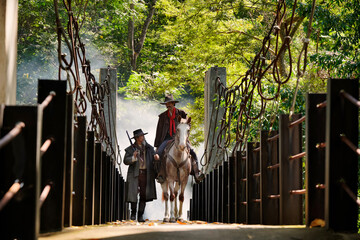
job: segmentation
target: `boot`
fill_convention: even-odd
[[[136,202],[131,202],[131,213],[130,220],[131,220],[135,221],[136,219],[137,204]]]
[[[156,178],[156,181],[161,184],[165,182],[165,178],[166,172],[165,168],[166,164],[164,154],[161,154],[159,161],[161,161],[160,165],[160,169]]]
[[[144,201],[140,201],[139,204],[138,218],[138,222],[145,222],[144,218],[143,217],[144,212],[146,204],[146,202]]]
[[[192,150],[194,149],[190,149],[190,152],[192,164],[192,169],[191,174],[194,176],[195,180],[196,183],[200,183],[205,177],[205,176],[199,169],[198,165],[198,161],[196,153]]]

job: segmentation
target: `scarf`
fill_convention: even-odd
[[[170,111],[168,111],[168,116],[170,120],[169,131],[170,136],[172,137],[173,133],[176,133],[175,122],[175,109],[174,107],[171,117],[170,115]]]

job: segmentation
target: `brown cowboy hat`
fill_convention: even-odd
[[[143,133],[142,129],[138,129],[134,131],[133,132],[133,136],[134,134],[133,138],[134,138],[144,135],[149,134],[147,133]]]
[[[165,105],[167,103],[172,102],[177,103],[180,101],[174,100],[174,98],[172,94],[168,94],[164,96],[166,97],[165,98],[164,102],[160,103],[161,104]]]

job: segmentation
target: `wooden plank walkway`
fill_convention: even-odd
[[[254,225],[230,224],[219,224],[213,223],[209,224],[205,222],[196,221],[183,223],[170,223],[164,224],[158,221],[151,221],[140,224],[136,222],[130,222],[128,221],[115,224],[108,224],[92,226],[76,227],[67,228],[60,232],[51,234],[41,235],[40,240],[55,240],[86,239],[133,240],[165,239],[166,240],[175,239],[192,240],[233,239],[240,240],[242,239],[261,240],[265,239],[288,240],[360,240],[360,234],[355,234],[335,233],[331,231],[327,231],[323,228],[306,228],[302,225],[292,226],[276,226]]]

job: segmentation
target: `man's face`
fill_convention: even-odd
[[[175,103],[173,102],[168,102],[167,104],[166,102],[166,107],[169,111],[173,110],[174,106],[175,108]]]
[[[137,137],[136,138],[137,145],[138,144],[144,143],[143,142],[145,138],[144,135],[142,135]]]

